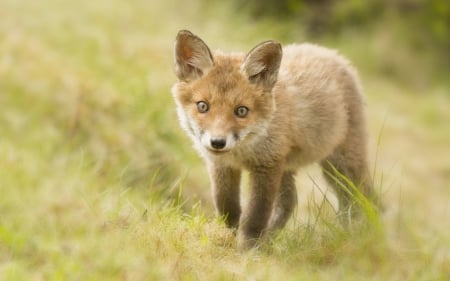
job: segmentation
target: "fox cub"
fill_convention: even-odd
[[[352,197],[336,180],[339,171],[356,184],[367,198],[376,199],[371,184],[366,151],[366,130],[363,98],[356,73],[348,61],[331,50],[310,44],[295,44],[282,47],[277,41],[264,41],[245,54],[239,53],[225,54],[219,51],[212,52],[200,38],[186,30],[181,30],[177,35],[174,49],[175,71],[178,81],[172,89],[181,125],[192,139],[197,150],[205,160],[211,181],[215,207],[218,214],[223,216],[228,227],[237,227],[238,249],[254,248],[265,234],[281,228],[285,225],[297,204],[297,198],[294,176],[299,167],[315,162],[320,162],[326,178],[337,194],[340,211],[354,213]],[[247,204],[242,206],[240,200],[241,169],[249,170],[250,194]]]

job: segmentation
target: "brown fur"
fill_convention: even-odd
[[[280,44],[274,41],[266,41],[253,48],[247,55],[235,54],[212,53],[202,40],[188,31],[179,31],[175,45],[175,64],[178,81],[172,89],[182,126],[193,140],[196,147],[205,160],[210,176],[216,209],[230,227],[238,227],[238,247],[244,249],[253,247],[266,232],[282,228],[288,220],[297,203],[297,199],[294,176],[299,167],[315,162],[320,162],[325,172],[326,177],[337,193],[341,210],[348,211],[352,205],[351,196],[338,187],[332,177],[334,167],[359,186],[365,195],[375,198],[370,181],[366,152],[366,134],[364,110],[364,103],[355,71],[346,60],[331,50],[310,44],[288,45],[282,49]],[[250,198],[241,213],[240,192],[241,169],[247,169],[250,173]],[[203,108],[199,109],[198,102],[203,102]]]

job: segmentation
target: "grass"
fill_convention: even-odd
[[[450,163],[449,157],[449,89],[445,82],[430,80],[426,91],[377,75],[370,63],[379,52],[376,36],[326,41],[350,56],[361,71],[367,96],[372,149],[377,147],[377,175],[375,180],[381,189],[387,210],[381,217],[375,216],[372,221],[382,220],[379,232],[359,228],[345,232],[337,223],[333,209],[333,196],[324,189],[325,185],[314,166],[298,176],[300,201],[296,217],[285,230],[273,237],[262,250],[241,254],[235,250],[235,237],[212,212],[205,169],[178,125],[170,90],[175,78],[172,72],[172,43],[178,29],[189,28],[199,34],[214,48],[222,47],[226,50],[247,50],[263,39],[276,38],[286,42],[304,40],[301,30],[274,22],[252,22],[243,15],[231,11],[225,2],[205,6],[200,2],[187,4],[177,1],[67,1],[45,0],[31,3],[27,1],[0,0],[0,231],[0,280],[365,280],[447,280],[450,275],[449,203]]]

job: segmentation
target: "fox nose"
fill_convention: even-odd
[[[215,149],[223,149],[226,145],[226,139],[222,138],[212,138],[210,142],[211,142],[211,146]]]

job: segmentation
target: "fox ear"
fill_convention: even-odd
[[[281,44],[275,41],[266,41],[261,43],[255,47],[247,54],[241,67],[241,71],[248,77],[249,81],[255,84],[260,85],[267,89],[271,89],[277,81],[278,73],[279,68],[282,56],[282,51]]]
[[[208,72],[214,64],[212,55],[207,45],[197,36],[186,30],[182,30],[177,33],[174,50],[175,68],[175,72],[179,80],[184,81],[191,81],[199,78]]]

